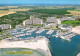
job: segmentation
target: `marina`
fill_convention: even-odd
[[[34,31],[36,31],[35,33],[38,34],[38,33],[42,33],[43,32],[46,31],[45,29],[40,29],[40,30],[37,30],[37,29],[24,29],[24,32],[23,31],[12,30],[12,31],[10,31],[10,34],[16,37],[28,36],[31,35]],[[67,32],[62,32],[60,30],[56,31],[56,34],[55,35],[52,35],[53,37],[60,37],[61,39],[70,40],[72,37],[74,37],[76,34],[72,33],[73,32],[67,31]],[[48,30],[46,33],[46,34],[51,35],[52,33],[54,33],[54,30]],[[26,30],[27,30],[27,31]],[[36,30],[37,30],[37,31]]]

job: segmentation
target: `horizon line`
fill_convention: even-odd
[[[80,4],[50,4],[44,3],[46,4],[40,3],[42,4],[0,4],[0,6],[4,6],[13,5],[64,5],[62,6],[67,5],[75,5],[73,6],[77,5],[80,6]]]

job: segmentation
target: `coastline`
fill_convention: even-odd
[[[52,56],[48,46],[48,40],[45,38],[39,38],[41,39],[37,39],[37,41],[30,41],[32,40],[24,41],[20,41],[8,42],[0,44],[0,48],[24,48],[35,49],[38,50],[36,49],[40,50],[39,49],[44,51],[47,55],[48,56]],[[28,41],[29,41],[29,42],[28,43]]]

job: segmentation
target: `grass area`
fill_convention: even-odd
[[[1,37],[0,40],[2,40]]]
[[[11,37],[14,37],[11,35],[6,33],[5,30],[2,30],[0,33],[0,40]]]
[[[0,33],[4,33],[3,29]]]
[[[70,21],[68,20],[64,21],[63,20],[62,24],[72,25],[73,27],[78,26],[80,25],[80,20],[71,21],[70,19]]]
[[[8,12],[10,11],[4,10],[0,10],[0,14],[2,11],[3,13]]]
[[[71,11],[80,11],[80,10],[68,10]]]
[[[45,25],[39,25],[37,24],[32,26],[38,26],[43,27]]]
[[[7,33],[6,37],[14,37],[12,35],[8,34]]]

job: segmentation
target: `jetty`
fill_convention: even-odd
[[[45,34],[52,34],[54,31],[55,30],[50,30]]]
[[[37,29],[33,29],[28,31],[26,32],[32,32],[36,30]]]
[[[70,40],[70,38],[74,37],[76,34],[72,33],[64,36],[60,36],[61,39]]]
[[[42,30],[39,30],[35,33],[41,33],[46,30],[44,29],[40,29]]]
[[[25,36],[25,34],[18,34],[20,35],[15,35],[15,37],[18,37]]]
[[[28,30],[29,29],[22,29],[21,32]]]

